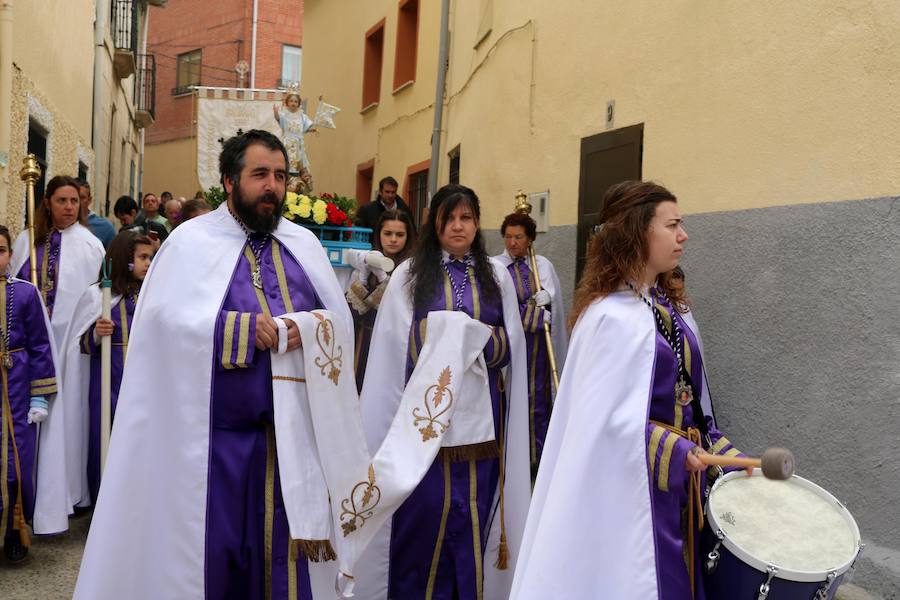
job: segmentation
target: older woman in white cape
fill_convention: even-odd
[[[511,596],[514,600],[557,598],[591,598],[688,600],[704,598],[699,572],[700,493],[706,481],[701,461],[694,455],[699,452],[738,453],[715,427],[705,381],[702,352],[697,327],[689,311],[677,265],[687,239],[673,194],[653,183],[625,182],[608,190],[601,213],[602,228],[592,241],[587,264],[575,297],[572,317],[577,319],[535,489]],[[688,517],[683,529],[682,512]]]
[[[549,352],[553,352],[558,373],[562,372],[566,355],[568,339],[566,327],[565,308],[561,285],[553,265],[548,259],[540,255],[534,255],[538,273],[534,273],[529,258],[529,250],[536,237],[536,224],[528,214],[517,212],[506,216],[501,226],[501,234],[504,238],[505,252],[495,257],[507,270],[514,284],[525,335],[528,371],[529,417],[529,447],[532,475],[536,475],[551,416],[554,393]],[[550,326],[552,349],[547,345],[545,323]]]
[[[35,240],[37,285],[50,318],[56,350],[63,359],[65,345],[65,334],[81,296],[92,283],[96,282],[105,251],[102,244],[80,220],[81,211],[78,181],[68,176],[55,176],[47,184],[44,199],[35,216]],[[81,407],[87,402],[86,394],[75,393],[72,401],[64,401],[65,385],[65,373],[60,373],[61,391],[53,408],[54,427],[64,424],[64,436],[69,506],[86,506],[90,503],[85,473],[87,448]],[[29,236],[26,230],[18,236],[14,244],[11,271],[19,278],[31,281]]]
[[[492,332],[483,353],[488,373],[495,439],[482,444],[442,448],[414,491],[394,515],[382,537],[370,546],[365,563],[358,571],[356,593],[360,598],[445,598],[502,600],[508,597],[512,569],[516,563],[530,493],[527,450],[528,433],[523,334],[514,291],[503,267],[487,258],[478,226],[479,208],[477,195],[467,187],[452,185],[441,188],[432,200],[428,224],[423,227],[421,242],[414,257],[400,265],[394,273],[382,301],[373,336],[362,397],[363,417],[370,450],[378,449],[394,418],[400,398],[428,334],[428,315],[433,311],[461,311],[490,326]],[[444,337],[443,344],[461,344],[460,338]]]

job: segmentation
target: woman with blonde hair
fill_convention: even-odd
[[[567,359],[545,445],[511,597],[516,600],[546,598],[594,598],[687,600],[704,598],[699,566],[699,532],[702,527],[702,492],[708,480],[698,453],[738,453],[715,427],[705,377],[701,341],[677,267],[688,239],[675,195],[653,182],[626,181],[608,189],[600,211],[601,228],[591,241],[586,268],[576,290],[570,322],[574,324]],[[563,577],[545,577],[547,573],[565,573]]]

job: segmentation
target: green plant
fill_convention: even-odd
[[[206,192],[206,202],[215,210],[219,205],[225,201],[225,193],[224,189],[218,186],[211,186]]]

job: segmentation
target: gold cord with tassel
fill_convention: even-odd
[[[500,486],[499,493],[500,524],[501,530],[497,559],[494,566],[499,570],[508,570],[509,550],[506,532],[505,517],[505,496],[504,492],[505,482],[505,410],[504,402],[505,394],[505,384],[501,373],[499,377],[500,399],[500,408],[499,441],[498,445],[499,453],[499,470],[498,485]]]

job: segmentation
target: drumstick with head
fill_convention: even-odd
[[[794,457],[790,450],[783,448],[769,448],[763,454],[761,458],[757,458],[726,456],[711,454],[697,454],[697,458],[707,466],[717,465],[724,467],[755,468],[761,468],[764,476],[774,480],[788,480],[794,473]]]

